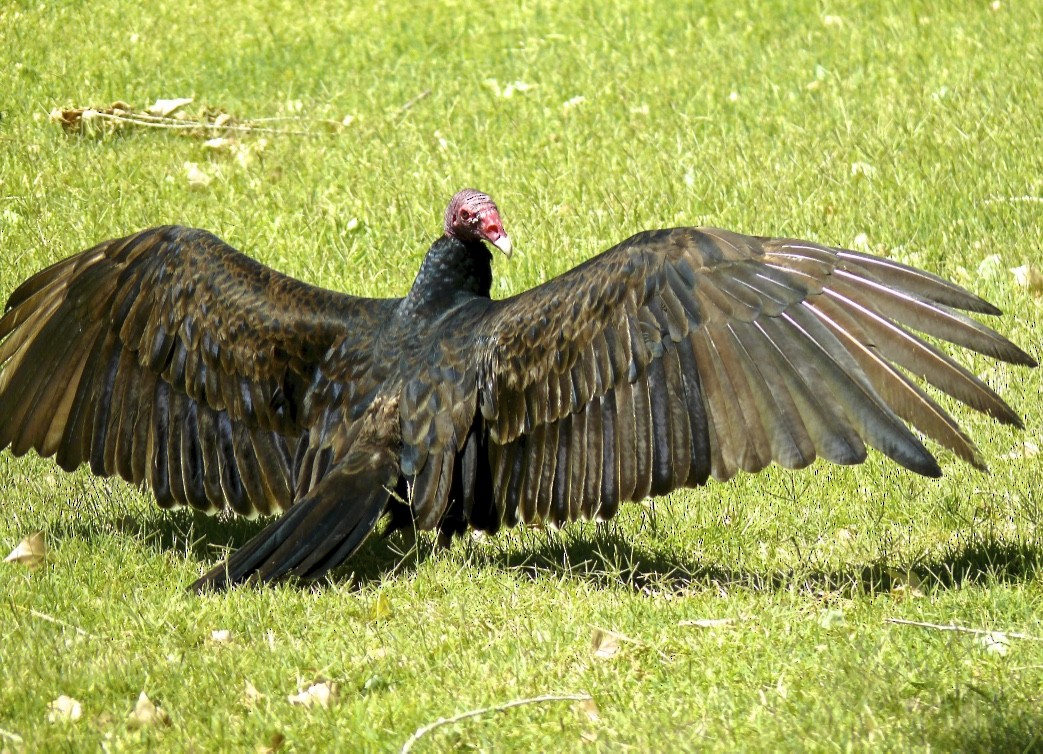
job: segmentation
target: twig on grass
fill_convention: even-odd
[[[87,638],[96,639],[101,638],[92,634],[77,626],[32,608],[27,608],[21,605],[13,605],[16,607],[25,611],[34,617],[74,631],[78,634]]]
[[[131,116],[110,114],[99,111],[95,111],[90,117],[121,123],[150,128],[166,129],[182,131],[203,130],[285,135],[296,136],[317,137],[325,135],[317,132],[260,127],[249,125],[239,125],[208,123],[200,121],[194,121],[168,122],[173,119],[163,119],[155,117],[146,118],[139,114]]]
[[[432,91],[431,89],[425,89],[402,105],[399,109],[399,115],[404,114],[419,102],[431,95]]]
[[[399,754],[408,754],[412,747],[421,737],[438,728],[492,712],[500,712],[516,707],[533,704],[549,702],[578,701],[591,701],[593,697],[585,693],[579,694],[550,695],[528,698],[517,699],[500,705],[468,711],[448,718],[441,718],[417,729],[402,746]]]
[[[985,636],[999,634],[1009,638],[1033,641],[1043,641],[1043,637],[1034,636],[1027,634],[995,629],[991,630],[966,627],[953,624],[938,624],[894,618],[886,618],[885,623],[918,627],[933,630],[965,633]]]

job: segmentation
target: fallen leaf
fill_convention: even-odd
[[[248,707],[253,707],[266,697],[258,690],[251,681],[247,679],[244,685],[244,691],[243,698],[244,704]]]
[[[985,648],[986,652],[1003,656],[1007,654],[1009,650],[1009,640],[1005,633],[999,632],[990,632],[983,635],[979,638],[979,643]]]
[[[1016,283],[1021,287],[1028,289],[1029,292],[1035,294],[1043,294],[1043,270],[1032,264],[1026,264],[1019,267],[1011,269]]]
[[[585,699],[577,703],[578,708],[584,713],[589,721],[593,723],[597,723],[601,720],[600,711],[596,702],[592,699]]]
[[[888,575],[892,580],[891,590],[893,595],[899,598],[920,598],[924,596],[921,590],[922,581],[920,577],[914,570],[910,569],[903,571],[889,568],[887,571]]]
[[[534,85],[521,81],[516,81],[508,84],[503,90],[501,96],[504,98],[511,98],[515,92],[519,92],[523,93],[532,89]]]
[[[368,614],[368,621],[375,622],[385,620],[391,617],[393,613],[390,598],[383,594],[379,594],[370,606]]]
[[[229,151],[233,146],[236,143],[234,139],[223,137],[215,137],[205,141],[202,146],[206,149],[217,151]]]
[[[876,174],[876,169],[870,164],[863,162],[855,162],[851,164],[851,171],[852,175],[857,177],[860,176],[867,178],[871,178]]]
[[[828,629],[845,625],[845,619],[843,611],[836,609],[830,609],[822,612],[819,618],[819,625],[823,628]]]
[[[145,727],[154,726],[169,726],[171,722],[169,715],[164,709],[154,704],[143,690],[139,696],[134,709],[128,716],[127,725],[128,730],[134,730]]]
[[[193,162],[185,162],[184,167],[189,186],[193,188],[204,188],[210,184],[212,177],[202,170],[198,164]]]
[[[256,754],[273,754],[281,749],[286,740],[284,735],[280,732],[276,731],[271,736],[267,744],[259,744],[256,748]]]
[[[386,677],[376,674],[371,676],[364,682],[362,690],[366,693],[370,693],[384,691],[389,689],[392,686]]]
[[[175,99],[157,99],[155,103],[147,108],[146,112],[150,115],[161,117],[168,117],[182,107],[192,102],[193,98],[177,98]]]
[[[678,622],[678,626],[689,626],[701,628],[712,628],[725,626],[734,623],[734,620],[729,618],[722,618],[718,619],[705,619],[683,620]]]
[[[80,719],[82,715],[82,708],[79,701],[66,695],[62,695],[57,698],[48,704],[48,721],[52,723],[65,722],[74,722]]]
[[[5,561],[22,565],[32,569],[40,567],[45,561],[48,550],[43,531],[33,533],[22,539],[16,547],[6,556]]]
[[[992,254],[985,257],[978,266],[977,271],[979,277],[986,278],[994,278],[998,277],[1003,267],[1003,258],[998,254]]]
[[[586,96],[578,95],[571,98],[563,103],[563,108],[565,112],[567,112],[572,109],[580,105],[586,101]]]
[[[1039,445],[1035,442],[1031,440],[1026,440],[1020,444],[1019,449],[1000,457],[1002,458],[1012,460],[1025,459],[1032,458],[1038,455],[1040,451]]]
[[[325,708],[329,707],[332,701],[336,698],[337,689],[336,684],[327,681],[314,684],[296,694],[287,697],[290,704],[303,706],[307,708],[318,706]]]
[[[231,631],[227,629],[221,629],[211,631],[211,641],[218,643],[228,643],[231,639]]]
[[[621,649],[619,636],[610,632],[597,628],[593,632],[591,644],[591,649],[595,657],[603,659],[609,659],[617,655]]]

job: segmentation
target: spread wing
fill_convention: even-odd
[[[868,444],[921,475],[940,475],[937,463],[906,422],[979,468],[985,467],[978,450],[952,417],[911,378],[915,377],[1004,423],[1020,425],[1020,419],[993,390],[917,332],[1015,364],[1036,365],[1032,358],[1006,339],[958,310],[997,315],[997,308],[939,277],[881,258],[802,241],[748,237],[716,229],[682,228],[641,233],[544,285],[494,305],[478,333],[481,413],[489,426],[494,502],[507,521],[542,519],[557,523],[580,517],[610,518],[620,502],[732,477],[739,469],[755,473],[773,462],[792,469],[808,465],[818,456],[843,465],[863,462]]]
[[[356,298],[306,285],[257,263],[205,231],[169,225],[106,242],[56,264],[23,283],[9,298],[0,326],[0,448],[10,446],[16,455],[32,449],[70,469],[89,461],[92,471],[150,485],[162,507],[186,504],[207,511],[229,507],[244,515],[279,511],[316,484],[328,466],[330,429],[340,417],[339,406],[365,401],[373,389],[372,338],[394,301]]]

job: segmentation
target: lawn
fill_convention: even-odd
[[[374,296],[405,292],[455,190],[473,185],[496,198],[518,253],[495,261],[494,296],[508,295],[550,278],[642,228],[703,224],[863,248],[912,263],[968,285],[1007,312],[996,326],[1039,359],[1043,296],[1011,271],[1043,260],[1043,5],[1029,2],[719,2],[521,3],[298,3],[275,0],[149,4],[7,1],[0,12],[0,297],[41,267],[109,237],[172,221],[207,228],[267,264],[323,286]],[[0,556],[39,530],[50,548],[42,568],[0,563],[0,751],[398,751],[420,727],[455,715],[544,695],[590,695],[589,702],[543,701],[454,721],[420,735],[412,751],[890,750],[1043,751],[1043,459],[1043,370],[1014,369],[969,355],[962,359],[1026,417],[1024,433],[998,426],[962,406],[954,409],[991,464],[986,476],[942,452],[943,479],[921,480],[874,455],[863,467],[770,471],[626,507],[614,522],[458,541],[448,552],[375,537],[336,579],[312,589],[287,586],[197,598],[184,588],[261,524],[158,511],[148,494],[121,482],[62,472],[49,460],[0,454]],[[65,133],[50,111],[125,102],[135,112],[171,98],[192,98],[180,112],[211,123],[223,113],[266,132],[158,128],[91,120],[89,133]],[[290,702],[307,689],[331,691],[328,706]],[[79,717],[50,706],[63,694],[79,702]],[[890,622],[895,619],[978,629],[958,632]],[[163,713],[132,712],[143,691]]]

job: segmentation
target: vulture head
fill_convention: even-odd
[[[473,189],[464,189],[454,195],[446,210],[444,224],[444,231],[446,235],[454,237],[462,241],[483,240],[489,242],[510,258],[512,251],[512,244],[504,229],[497,207],[488,195]]]

